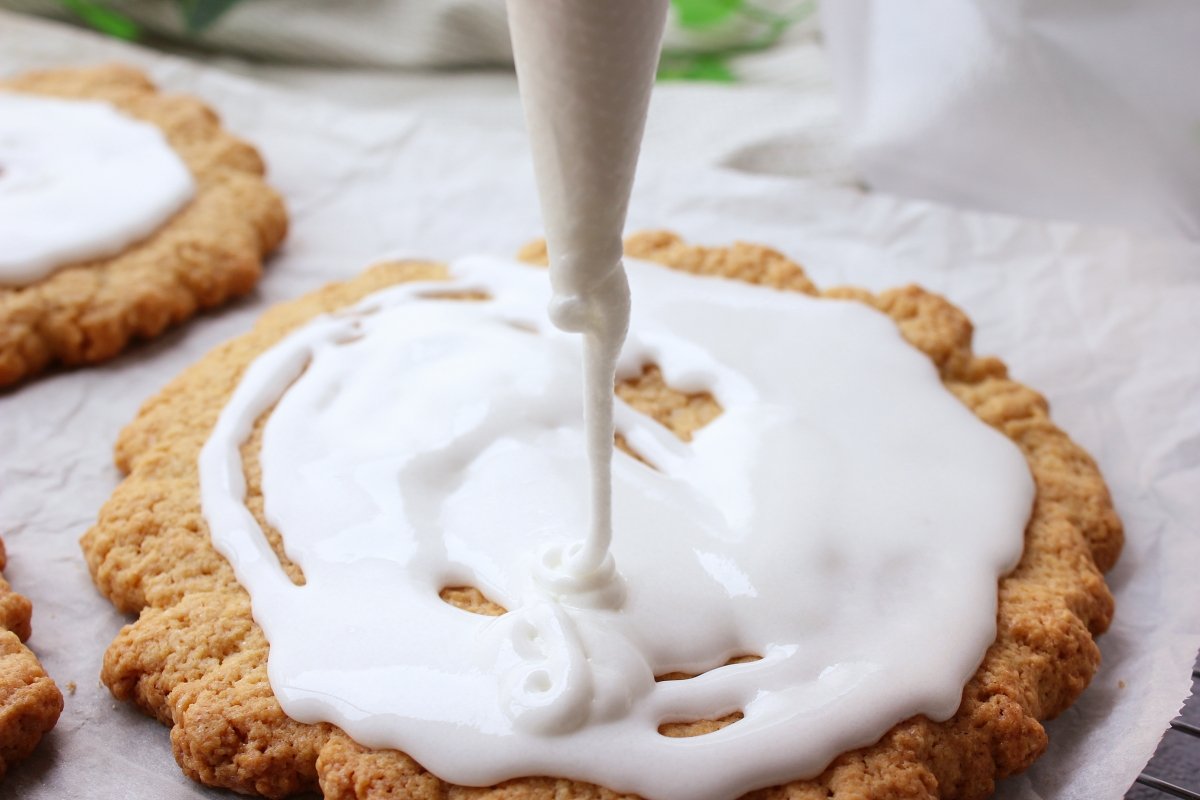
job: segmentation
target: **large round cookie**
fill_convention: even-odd
[[[251,290],[261,274],[263,257],[280,243],[286,232],[287,216],[281,199],[263,181],[264,165],[254,148],[223,130],[215,113],[195,98],[160,94],[146,76],[131,67],[115,66],[42,71],[0,81],[0,90],[67,99],[106,101],[124,113],[158,127],[193,175],[197,189],[191,200],[154,233],[115,256],[69,265],[26,287],[0,287],[0,388],[40,372],[56,362],[67,365],[95,363],[116,356],[132,339],[156,336],[169,326]]]
[[[614,798],[608,790],[566,780],[527,777],[484,790],[446,785],[400,752],[361,748],[332,725],[305,725],[286,718],[272,694],[266,675],[267,642],[251,618],[248,597],[210,542],[199,504],[197,456],[247,365],[284,336],[318,314],[347,306],[383,286],[445,274],[439,265],[409,262],[380,265],[348,283],[337,284],[268,312],[252,332],[211,352],[147,403],[116,444],[117,464],[129,474],[81,542],[96,584],[119,609],[140,616],[120,633],[106,655],[102,677],[117,698],[130,699],[170,726],[175,757],[188,775],[205,783],[275,797],[318,788],[329,798]],[[874,746],[844,754],[815,779],[753,793],[758,798],[981,798],[993,791],[995,780],[1026,768],[1046,746],[1042,721],[1064,710],[1086,686],[1100,659],[1093,638],[1108,626],[1113,602],[1102,575],[1118,558],[1123,532],[1095,463],[1049,420],[1046,403],[1037,393],[1008,379],[1001,362],[972,355],[970,322],[943,298],[910,287],[874,295],[855,289],[830,290],[825,296],[858,299],[892,317],[907,340],[931,358],[948,389],[985,421],[1012,439],[1026,455],[1038,489],[1021,564],[999,584],[998,637],[965,690],[958,714],[942,724],[919,717],[900,722]],[[646,233],[627,241],[628,254],[687,272],[722,275],[784,290],[818,294],[800,267],[770,249],[740,243],[728,248],[691,247],[669,233]],[[671,390],[653,368],[617,389],[625,400],[685,438],[719,412],[712,397]],[[258,456],[263,421],[243,447],[248,503],[294,580],[300,577],[263,517]],[[458,592],[446,600],[481,613],[501,612],[476,593]],[[676,726],[673,735],[698,734],[730,720]],[[522,255],[529,261],[543,260],[545,251],[534,245]]]

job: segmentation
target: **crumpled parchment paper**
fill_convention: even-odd
[[[917,281],[965,308],[977,325],[977,351],[1003,356],[1015,377],[1043,391],[1051,402],[1054,419],[1099,459],[1127,527],[1128,545],[1110,580],[1119,604],[1113,627],[1101,640],[1105,664],[1078,704],[1050,725],[1051,748],[1031,771],[1002,785],[1002,798],[1119,799],[1148,758],[1190,687],[1190,669],[1200,638],[1200,292],[1200,246],[1123,232],[965,213],[929,204],[670,160],[671,132],[652,124],[630,216],[630,228],[669,226],[694,241],[717,244],[739,238],[771,244],[804,262],[819,284],[852,283],[877,288]],[[448,259],[473,252],[508,253],[540,231],[527,147],[518,128],[463,123],[438,113],[436,102],[351,111],[71,30],[0,13],[0,73],[61,64],[121,60],[145,66],[167,89],[198,94],[219,108],[230,127],[260,145],[293,216],[293,232],[254,296],[198,319],[101,367],[54,374],[0,395],[0,525],[12,557],[7,577],[36,603],[32,646],[67,694],[63,718],[32,759],[9,774],[0,796],[32,800],[230,797],[188,782],[173,763],[167,729],[112,699],[97,679],[102,653],[125,620],[92,587],[77,542],[120,478],[110,459],[115,435],[154,391],[216,344],[246,330],[267,305],[357,272],[381,252]],[[696,93],[696,125],[736,126],[738,119],[702,113],[703,93]]]

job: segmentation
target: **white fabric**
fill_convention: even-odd
[[[1022,0],[916,0],[900,3],[871,0],[837,0],[821,7],[853,152],[868,181],[879,190],[1024,215],[1138,226],[1200,238],[1200,4],[1190,0],[1151,0],[1136,3],[1054,0],[1033,3]]]
[[[809,178],[825,183],[851,185],[858,180],[842,135],[836,98],[825,57],[816,43],[795,42],[778,50],[739,58],[739,70],[761,76],[735,84],[664,81],[655,86],[644,148],[645,158],[682,166],[718,165],[753,174]],[[321,98],[332,98],[361,110],[411,108],[427,115],[496,132],[522,133],[525,125],[516,96],[516,79],[510,71],[459,73],[316,67],[257,62],[226,55],[212,62],[224,69]]]

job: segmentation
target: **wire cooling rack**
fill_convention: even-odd
[[[1183,800],[1200,800],[1200,726],[1181,717],[1173,721],[1158,752],[1135,782],[1134,786],[1127,795],[1126,800],[1141,800],[1165,795]],[[1197,684],[1200,680],[1200,668],[1193,669],[1193,696],[1197,695]],[[1198,709],[1193,705],[1190,715],[1200,721],[1200,713],[1195,713]],[[1182,764],[1178,756],[1184,757]],[[1140,787],[1147,787],[1151,792]]]

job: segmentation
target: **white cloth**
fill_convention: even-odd
[[[854,157],[870,184],[880,190],[991,210],[1034,216],[1141,227],[1200,238],[1200,4],[1191,0],[1149,0],[1132,4],[1089,0],[978,0],[912,0],[900,3],[877,0],[840,0],[822,5],[822,15]]]

